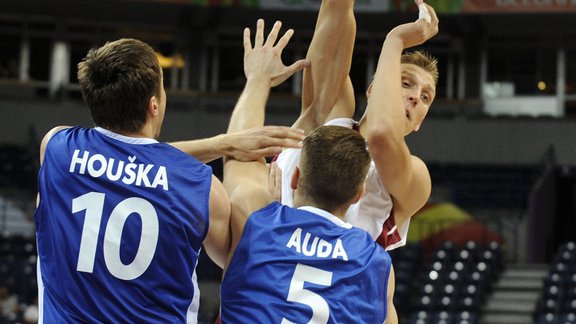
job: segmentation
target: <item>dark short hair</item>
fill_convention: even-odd
[[[99,48],[90,50],[86,56],[78,65],[78,79],[83,98],[90,110],[94,124],[115,131],[122,131],[135,132],[141,129],[146,120],[146,110],[150,97],[161,94],[161,69],[155,52],[147,43],[134,39],[126,38],[107,43]]]
[[[357,132],[349,128],[338,126],[321,126],[311,131],[304,140],[300,165],[300,172],[299,187],[304,195],[314,202],[321,208],[327,210],[332,210],[350,202],[361,189],[365,180],[371,160],[364,138]]]

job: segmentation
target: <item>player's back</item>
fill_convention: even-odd
[[[55,134],[48,143],[39,176],[40,201],[35,215],[39,257],[39,290],[40,318],[46,322],[184,322],[195,322],[199,296],[195,279],[195,268],[208,225],[208,205],[211,183],[211,169],[192,158],[168,145],[149,139],[128,138],[100,129],[71,128]]]
[[[249,216],[240,241],[224,277],[221,288],[221,319],[223,323],[291,323],[295,322],[334,323],[382,323],[386,317],[387,281],[391,266],[390,256],[380,246],[376,245],[367,233],[340,220],[335,216],[319,209],[308,207],[298,209],[287,207],[275,202]]]

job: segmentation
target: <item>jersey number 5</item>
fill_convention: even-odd
[[[325,286],[330,286],[332,281],[332,273],[327,271],[305,265],[298,263],[291,281],[287,298],[287,301],[290,301],[307,305],[312,309],[312,316],[309,323],[327,323],[329,318],[330,313],[328,304],[324,298],[313,292],[304,288],[305,282]],[[294,324],[294,323],[284,318],[280,324]]]
[[[135,197],[131,197],[120,202],[112,211],[105,227],[103,250],[105,264],[110,273],[117,278],[124,280],[131,280],[139,277],[144,273],[152,261],[156,248],[159,232],[158,217],[153,205],[145,199]],[[105,193],[90,192],[72,200],[72,214],[85,210],[85,219],[82,231],[77,267],[77,271],[91,273],[93,272],[101,220],[103,216]],[[140,216],[142,226],[140,243],[136,255],[131,263],[125,265],[120,258],[120,247],[122,232],[126,221],[132,213]]]

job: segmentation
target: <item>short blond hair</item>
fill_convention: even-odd
[[[401,57],[401,63],[408,64],[413,64],[421,68],[430,73],[433,79],[435,84],[437,84],[439,76],[438,67],[438,60],[427,52],[419,51],[414,51],[412,52],[408,52],[404,53]]]

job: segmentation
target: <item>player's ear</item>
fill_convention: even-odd
[[[158,114],[159,110],[159,102],[158,97],[154,95],[155,96],[151,96],[148,102],[147,108],[148,114],[149,112],[152,116],[156,116]]]
[[[296,167],[293,174],[291,178],[290,185],[292,190],[298,189],[297,188],[300,175],[300,172],[298,167]]]

